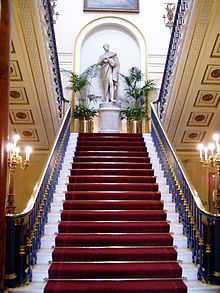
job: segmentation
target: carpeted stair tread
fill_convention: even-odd
[[[55,237],[55,247],[52,254],[52,263],[49,268],[49,279],[43,293],[94,292],[115,292],[134,293],[138,292],[165,293],[187,293],[187,288],[181,279],[182,270],[177,260],[177,252],[173,245],[173,238],[170,232],[170,227],[158,187],[148,152],[142,135],[114,133],[87,133],[79,135],[66,192],[61,213],[61,220],[58,224],[58,233]]]
[[[170,279],[166,280],[123,280],[105,281],[93,280],[73,281],[65,280],[67,281],[49,280],[45,289],[45,293],[74,293],[72,292],[79,293],[89,292],[112,293],[118,292],[121,293],[186,293],[187,291],[186,285],[180,280],[175,280]]]
[[[89,210],[89,209],[96,210],[104,209],[105,210],[109,209],[111,210],[120,209],[120,210],[124,209],[129,210],[129,209],[134,210],[139,210],[137,209],[144,210],[142,209],[153,210],[159,210],[163,209],[163,202],[158,200],[127,200],[129,201],[123,200],[85,200],[65,200],[63,204],[63,209],[66,210],[80,210],[84,209]]]
[[[106,169],[107,168],[99,168],[101,169],[93,168],[87,168],[81,169],[75,168],[71,170],[71,176],[78,175],[114,175],[116,176],[121,175],[125,176],[126,175],[130,176],[131,175],[135,177],[136,176],[152,176],[154,175],[154,171],[151,169],[129,169],[125,168],[121,169],[113,168],[115,169],[110,168]]]
[[[87,151],[91,150],[93,151],[97,150],[106,151],[120,150],[120,151],[124,150],[131,151],[145,151],[147,150],[145,146],[119,146],[115,145],[95,146],[87,146],[81,145],[83,146],[78,146],[76,147],[76,151]]]
[[[89,191],[96,190],[96,191],[100,190],[107,191],[115,190],[120,191],[120,190],[141,191],[158,191],[158,184],[154,183],[100,183],[94,182],[96,183],[69,183],[67,186],[67,190],[70,191],[76,191],[74,190]]]
[[[160,221],[166,220],[167,216],[166,212],[162,210],[128,210],[74,210],[65,210],[61,212],[61,220],[66,221],[72,221],[76,220],[80,221],[99,221],[103,220],[110,221],[122,220],[145,221],[151,220]]]
[[[110,175],[98,175],[98,177],[96,173],[96,175],[73,175],[69,177],[69,182],[72,183],[118,183],[156,183],[156,177],[154,176],[133,176],[125,175],[127,176],[121,175],[116,175],[118,176]]]
[[[111,162],[124,162],[145,163],[143,162],[148,163],[150,162],[150,158],[146,157],[141,157],[119,156],[121,157],[117,156],[118,157],[112,156],[78,156],[74,158],[74,162]]]
[[[83,146],[120,146],[118,147],[125,146],[138,146],[145,147],[145,145],[144,141],[140,140],[132,140],[128,141],[124,140],[102,140],[102,139],[98,141],[96,140],[87,139],[87,140],[82,141],[78,140],[78,147]]]
[[[173,245],[173,240],[172,236],[168,233],[141,233],[143,234],[134,233],[109,234],[108,233],[98,234],[93,233],[92,235],[87,233],[73,233],[71,234],[59,233],[55,239],[56,246],[83,246],[87,247],[94,246],[115,246],[120,245],[125,246],[129,245],[130,246],[169,246]]]
[[[52,257],[53,261],[62,261],[66,262],[71,261],[111,261],[109,260],[116,261],[124,261],[128,260],[133,261],[160,261],[158,260],[165,261],[175,261],[177,258],[177,254],[176,250],[172,247],[150,247],[140,248],[134,247],[136,248],[128,248],[124,247],[122,248],[110,248],[106,247],[102,248],[78,248],[80,247],[74,248],[68,248],[56,247],[53,252]]]
[[[94,151],[90,150],[92,151],[77,151],[75,152],[75,156],[101,156],[99,157],[106,156],[110,156],[119,157],[123,156],[132,157],[148,157],[148,152],[144,151],[142,152],[138,151],[132,151],[134,152],[124,150],[124,151],[119,150],[115,151],[102,151],[104,150],[98,151]]]
[[[84,263],[76,262],[78,263],[52,263],[50,267],[48,272],[49,278],[61,278],[59,279],[78,278],[82,279],[85,278],[97,278],[97,274],[100,279],[103,278],[142,278],[181,278],[182,269],[177,262],[150,262],[142,263],[144,262],[136,263],[135,262],[129,263],[94,263],[90,262]]]
[[[72,169],[78,168],[91,169],[89,168],[104,169],[130,169],[128,168],[135,169],[140,169],[144,168],[146,169],[150,169],[152,168],[152,164],[150,163],[141,163],[115,162],[76,162],[72,164]]]
[[[116,139],[116,137],[114,136],[108,135],[104,135],[102,136],[98,136],[82,137],[78,137],[77,142],[79,143],[84,142],[89,140],[96,141],[113,141],[113,143]],[[117,139],[117,141],[127,141],[125,142],[132,141],[144,141],[143,137],[138,137],[132,136],[134,137],[130,136],[128,141],[128,137],[124,136],[118,136]]]
[[[120,133],[104,132],[100,133],[102,132],[98,133],[80,133],[79,138],[82,138],[87,137],[85,138],[92,137],[108,137],[113,136],[115,140],[115,137],[125,137],[129,138],[134,137],[135,139],[138,138],[143,138],[142,134],[126,133]]]
[[[118,200],[160,200],[161,198],[161,193],[158,191],[103,191],[74,191],[70,191],[65,193],[65,196],[66,200]]]
[[[95,222],[87,221],[74,221],[76,222],[68,221],[62,221],[58,226],[58,231],[61,233],[99,233],[144,233],[142,232],[148,233],[157,232],[165,233],[169,233],[170,227],[168,223],[164,221],[160,222],[152,221],[138,222],[127,221],[129,222],[104,222],[106,221],[101,222],[93,221]]]

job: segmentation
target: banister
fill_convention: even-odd
[[[167,143],[180,169],[188,185],[196,203],[197,203],[197,205],[204,214],[211,216],[217,216],[219,215],[207,211],[196,190],[191,181],[186,174],[186,173],[185,169],[183,165],[179,160],[174,149],[173,148],[167,136],[159,119],[158,119],[157,123],[158,123],[164,136],[165,136]],[[151,108],[152,106],[152,112],[155,114],[153,115],[157,115],[157,113],[152,103]]]
[[[38,185],[37,189],[34,194],[34,200],[29,202],[29,203],[22,213],[14,215],[11,214],[6,216],[7,226],[7,241],[6,260],[7,258],[6,266],[6,275],[5,282],[7,286],[12,287],[23,284],[32,280],[32,266],[37,262],[37,252],[41,245],[41,238],[44,233],[44,227],[46,223],[51,204],[58,179],[59,174],[70,134],[70,125],[71,109],[69,108],[66,114],[55,141],[45,168]]]
[[[51,0],[41,0],[42,5],[44,10],[43,14],[47,28],[46,30],[47,34],[48,47],[52,66],[51,70],[54,76],[54,81],[56,97],[58,105],[58,109],[60,118],[63,118],[65,111],[65,103],[66,103],[70,102],[64,98],[60,70],[58,56],[57,50],[55,33],[54,29],[53,18],[51,3]]]
[[[34,189],[34,196],[30,198],[25,208],[21,213],[17,213],[16,216],[23,216],[30,212],[33,207],[40,189],[40,185],[41,186],[45,176],[47,170],[50,164],[51,159],[55,150],[55,148],[58,142],[58,140],[60,136],[65,123],[70,111],[70,107],[69,107],[65,114],[65,115],[59,130],[57,134],[48,159],[43,171],[43,172],[39,181],[39,183],[37,183],[37,187],[35,191]]]
[[[178,50],[181,45],[181,41],[183,40],[183,36],[184,30],[186,25],[187,13],[189,13],[191,8],[193,4],[193,0],[178,0],[175,16],[169,44],[168,50],[162,81],[158,98],[154,103],[158,104],[157,105],[157,109],[159,109],[158,114],[161,120],[162,119],[165,111],[165,106],[167,102],[167,96],[169,92],[169,88],[172,81],[172,76],[176,65],[175,61],[177,57]]]
[[[183,232],[187,238],[187,245],[192,251],[192,261],[198,266],[198,279],[209,283],[220,284],[220,247],[219,242],[220,236],[220,215],[207,211],[192,184],[185,174],[183,166],[179,161],[175,152],[161,124],[153,105],[151,103],[152,135],[159,158],[172,196],[172,200],[175,202],[176,210],[179,214],[179,220],[183,225]]]

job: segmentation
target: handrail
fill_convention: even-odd
[[[175,152],[161,124],[153,105],[151,103],[152,135],[163,170],[169,186],[170,191],[172,195],[172,199],[175,203],[176,209],[179,213],[179,219],[183,226],[183,232],[187,238],[187,245],[192,251],[192,260],[198,267],[198,279],[207,282],[220,285],[220,216],[207,211],[203,205],[196,191],[185,174],[184,169],[179,161]]]
[[[52,65],[52,71],[54,75],[55,91],[57,95],[57,100],[60,119],[61,117],[62,119],[65,113],[65,103],[66,103],[70,102],[64,98],[60,70],[58,56],[57,50],[55,33],[54,28],[52,11],[51,4],[51,0],[41,0],[44,10],[44,17],[47,28],[48,45],[50,52],[50,57]]]
[[[174,149],[173,148],[167,136],[161,123],[159,119],[158,119],[157,123],[158,123],[170,149],[174,157],[183,176],[186,181],[187,185],[188,185],[191,192],[193,196],[195,201],[196,201],[197,205],[204,214],[211,216],[218,216],[217,214],[209,212],[204,205],[199,196],[197,192],[190,179],[187,177],[185,169],[181,162],[179,160]],[[153,115],[157,115],[157,113],[154,107],[154,105],[151,105],[152,109],[152,112],[155,114]]]
[[[175,65],[175,61],[177,57],[178,50],[181,44],[182,36],[184,28],[185,28],[187,12],[189,12],[193,2],[193,0],[178,0],[175,16],[169,44],[168,50],[163,76],[160,90],[158,98],[153,104],[157,104],[157,108],[159,108],[159,112],[158,114],[161,120],[163,116],[165,109],[165,105],[167,102],[167,96],[169,92],[169,88],[171,83],[172,76],[175,69],[174,70]]]
[[[59,174],[62,164],[70,133],[70,127],[71,109],[69,108],[66,114],[57,136],[50,155],[34,196],[34,201],[31,201],[29,205],[22,213],[14,215],[7,215],[6,219],[7,223],[7,240],[6,260],[7,258],[6,267],[6,285],[10,287],[14,287],[30,281],[32,280],[32,266],[37,262],[37,252],[41,245],[41,238],[44,233],[44,227],[46,223],[51,204],[58,179]]]
[[[42,185],[47,170],[49,166],[53,155],[60,136],[65,123],[70,111],[70,107],[69,107],[66,112],[63,120],[59,130],[56,137],[50,153],[49,157],[45,166],[42,174],[38,184],[36,190],[34,190],[34,197],[29,200],[25,208],[21,213],[17,213],[16,216],[23,216],[29,212],[30,212],[33,207],[36,200],[38,194],[40,190],[40,186]]]

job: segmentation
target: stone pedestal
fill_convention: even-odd
[[[99,126],[99,132],[120,132],[121,130],[120,107],[116,102],[112,102],[106,103],[108,102],[104,103],[101,103],[99,107],[99,115],[100,119]]]

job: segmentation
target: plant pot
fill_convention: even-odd
[[[128,133],[142,133],[142,120],[129,120],[131,121],[127,121],[127,129]]]
[[[80,133],[89,132],[89,133],[93,132],[93,120],[89,119],[90,120],[84,119],[74,119],[74,131],[77,132],[82,132]]]

